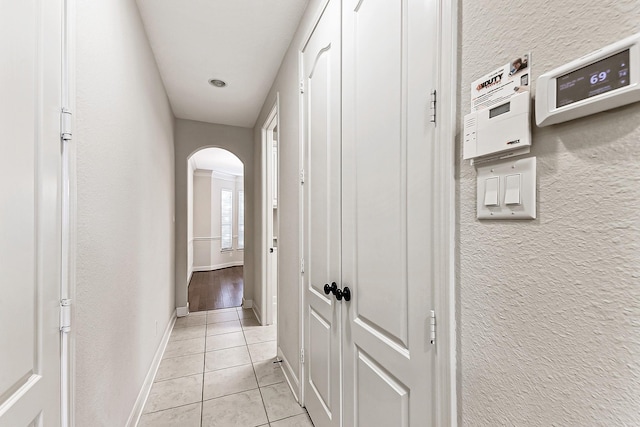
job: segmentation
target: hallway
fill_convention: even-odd
[[[640,426],[640,0],[513,3],[460,0],[233,0],[186,1],[164,0],[5,0],[2,10],[0,127],[5,130],[0,161],[0,296],[0,427],[273,426],[277,427]],[[200,157],[218,150],[235,157],[233,169]]]
[[[304,409],[298,405],[287,384],[279,364],[274,362],[276,354],[276,325],[260,326],[252,310],[239,307],[191,313],[188,317],[178,318],[168,343],[138,426],[168,427],[172,426],[189,427],[222,426],[227,427],[238,426],[305,427],[313,426]]]

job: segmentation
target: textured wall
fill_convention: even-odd
[[[533,221],[479,221],[475,219],[476,173],[467,162],[458,161],[459,279],[459,418],[463,426],[640,426],[640,103],[551,127],[534,128],[532,154],[538,157],[538,219]],[[459,107],[461,116],[469,112],[469,85],[474,79],[528,50],[532,51],[534,80],[542,73],[640,30],[640,1],[587,1],[555,2],[547,0],[533,0],[525,3],[461,0]]]
[[[238,157],[244,164],[245,206],[246,215],[245,220],[244,281],[244,299],[253,299],[253,262],[254,246],[259,244],[259,235],[253,231],[253,216],[257,215],[253,208],[253,193],[255,172],[252,167],[253,163],[253,142],[251,129],[224,125],[177,119],[175,126],[175,182],[176,194],[175,201],[176,223],[175,258],[175,273],[176,287],[175,302],[178,307],[186,307],[187,297],[187,274],[188,270],[187,259],[188,238],[187,231],[188,191],[187,187],[188,175],[188,160],[192,154],[203,148],[212,147],[218,147],[228,150]]]
[[[77,2],[77,103],[74,141],[77,147],[77,259],[74,331],[76,352],[75,403],[77,426],[123,426],[128,418],[164,332],[174,310],[174,239],[173,116],[134,2],[127,0],[115,0],[106,2]]]

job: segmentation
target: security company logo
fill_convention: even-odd
[[[502,77],[504,73],[500,73],[477,85],[476,90],[479,91],[495,85],[501,82],[502,78]]]

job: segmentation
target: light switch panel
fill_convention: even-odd
[[[485,180],[484,205],[487,206],[499,206],[499,177],[493,177]]]
[[[521,199],[520,195],[521,191],[521,174],[514,174],[505,176],[505,205],[521,205]]]
[[[530,157],[514,160],[503,160],[477,167],[477,219],[536,219],[536,157]]]

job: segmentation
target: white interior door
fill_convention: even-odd
[[[61,163],[60,139],[62,10],[62,0],[0,0],[0,54],[4,63],[0,67],[0,128],[2,132],[0,165],[0,297],[0,426],[60,426],[60,337],[58,316],[60,299],[61,207],[60,177]]]
[[[303,279],[305,296],[304,314],[305,318],[305,352],[304,395],[305,405],[316,427],[339,426],[341,422],[340,343],[341,338],[340,307],[333,295],[324,293],[324,286],[340,280],[341,249],[340,244],[341,234],[340,177],[341,171],[340,152],[341,148],[340,35],[340,0],[330,0],[302,51],[302,68],[304,89],[303,98],[304,165],[305,170],[304,191],[304,258],[305,262]]]
[[[263,325],[271,325],[277,321],[277,300],[278,274],[277,270],[278,262],[277,252],[278,218],[277,191],[277,128],[278,118],[276,104],[265,122],[263,138],[265,176],[266,184],[265,208],[266,212],[266,229],[265,234],[267,243],[266,266],[266,281],[261,303]]]
[[[277,322],[277,316],[278,272],[278,236],[279,232],[278,207],[278,202],[277,198],[278,192],[278,168],[277,145],[277,127],[271,133],[271,162],[270,175],[272,183],[271,188],[272,188],[271,229],[270,269],[271,271],[270,277],[271,282],[270,289],[270,295],[268,296],[267,305],[271,304],[267,311],[269,314],[267,323],[272,324]],[[277,115],[275,120],[277,121]]]
[[[352,301],[342,303],[345,329],[343,342],[344,426],[356,427],[385,426],[429,427],[434,423],[434,400],[433,396],[434,348],[430,343],[430,311],[433,307],[432,258],[432,164],[431,150],[434,145],[434,126],[429,116],[430,93],[435,87],[436,8],[433,0],[344,0],[343,65],[343,243],[342,286],[351,288]]]

